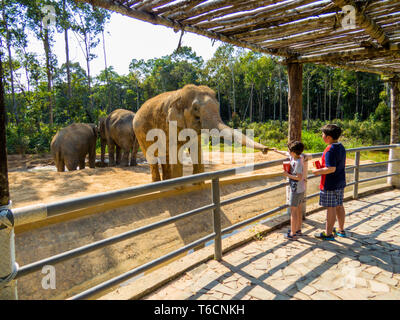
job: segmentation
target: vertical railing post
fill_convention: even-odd
[[[14,218],[11,210],[11,205],[0,206],[0,300],[18,300],[17,287],[17,280],[13,280],[18,270],[18,265],[15,261],[15,250],[14,227]]]
[[[353,199],[358,199],[358,193],[359,175],[360,156],[360,151],[356,151],[355,154],[355,161],[354,176],[354,180],[353,195]]]
[[[306,201],[307,193],[307,185],[308,167],[309,159],[311,159],[311,156],[307,155],[305,155],[304,158],[304,164],[303,171],[303,175],[305,175],[305,179],[304,184],[305,182],[304,197],[304,201],[302,207],[302,219],[304,220],[306,216],[307,200]]]
[[[395,160],[400,159],[400,144],[399,144],[395,147],[390,149],[389,152],[389,160]],[[396,188],[400,188],[400,175],[395,175],[397,176],[389,176],[387,179],[387,183],[392,186]],[[388,174],[400,173],[400,162],[393,162],[388,164]]]
[[[214,257],[215,260],[220,261],[222,258],[222,249],[221,226],[221,218],[220,201],[220,197],[219,178],[216,178],[212,180],[212,198],[213,202],[216,206],[216,207],[213,211],[213,227],[215,235],[214,244],[215,248]]]

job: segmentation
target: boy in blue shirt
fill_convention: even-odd
[[[345,237],[346,235],[344,230],[345,216],[345,212],[343,204],[344,189],[346,185],[345,172],[346,150],[338,140],[342,132],[341,128],[334,124],[328,124],[321,128],[323,141],[328,145],[324,151],[321,161],[322,169],[315,169],[312,171],[314,175],[321,175],[320,192],[320,205],[327,208],[327,215],[326,228],[325,232],[317,233],[315,237],[325,240],[334,240],[334,235]],[[337,218],[339,227],[338,231],[333,227]]]

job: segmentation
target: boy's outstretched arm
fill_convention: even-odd
[[[333,173],[336,171],[336,167],[323,167],[325,168],[317,169],[313,169],[312,172],[314,175],[324,175],[328,174]]]
[[[269,149],[277,153],[282,155],[287,156],[287,152],[285,151],[280,151],[275,148],[273,148]]]

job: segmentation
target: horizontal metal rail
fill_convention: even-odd
[[[264,189],[259,190],[240,196],[239,196],[222,201],[220,202],[221,206],[224,205],[226,205],[239,201],[255,196],[274,190],[281,188],[290,184],[288,182],[284,182]]]
[[[393,174],[389,174],[378,176],[373,177],[359,180],[359,183],[367,182],[369,181],[385,178],[393,176],[400,175],[400,173],[391,173]]]
[[[178,220],[196,215],[205,211],[214,209],[216,207],[213,203],[206,206],[192,210],[170,218],[136,229],[120,234],[116,236],[101,240],[78,248],[67,251],[62,253],[24,266],[19,269],[16,278],[18,278],[33,272],[40,270],[43,266],[58,263],[68,259],[82,255],[104,247],[127,239],[161,227],[174,222]]]
[[[236,229],[240,228],[247,225],[262,219],[274,214],[275,213],[285,209],[289,206],[285,204],[266,212],[256,216],[240,222],[226,228],[222,229],[222,234],[230,233],[231,232]]]
[[[142,273],[163,263],[164,262],[169,260],[196,247],[209,241],[215,237],[215,233],[212,233],[181,248],[167,254],[159,258],[138,267],[118,276],[104,282],[72,297],[69,299],[74,300],[83,299],[94,295],[99,292],[116,285],[126,280]]]
[[[61,201],[46,205],[47,216],[55,215],[105,203],[129,198],[176,187],[191,183],[213,180],[241,173],[254,171],[282,164],[287,159],[282,159],[212,172],[207,172],[153,183],[134,187],[87,196],[80,198]],[[286,181],[257,191],[222,201],[218,204],[213,203],[143,227],[75,249],[24,266],[18,271],[17,278],[38,270],[45,265],[60,262],[101,248],[174,222],[209,210],[215,210],[220,205],[226,205],[265,193],[288,185]],[[72,297],[72,299],[83,299],[95,294],[156,266],[216,237],[217,233],[215,232],[181,248],[114,278]],[[288,207],[287,203],[251,218],[218,231],[222,234],[227,234],[237,229],[267,217]],[[355,148],[346,150],[347,153],[353,152],[385,150],[399,147],[399,145],[387,145],[385,146],[378,146]],[[347,186],[356,185],[363,182],[399,175],[400,173],[394,173],[350,182]],[[382,165],[400,161],[400,159],[396,159],[372,164],[349,166],[345,169],[358,169],[363,166]],[[307,154],[307,159],[319,158],[324,153]],[[24,213],[25,208],[15,209],[21,217]],[[318,196],[319,192],[305,197],[309,199]],[[319,177],[310,174],[307,179]]]

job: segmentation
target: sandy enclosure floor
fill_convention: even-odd
[[[72,198],[135,186],[144,184],[151,183],[150,169],[143,156],[140,152],[138,158],[138,165],[134,167],[97,167],[93,170],[87,166],[84,170],[60,173],[56,171],[51,155],[26,155],[25,159],[18,155],[9,155],[8,161],[10,192],[14,208],[39,203],[49,203],[63,199]],[[252,157],[256,163],[285,158],[285,157],[270,151],[266,156],[259,152],[252,154],[236,154],[226,157],[225,159],[235,159],[234,163],[224,164],[224,155],[216,152],[209,155],[205,154],[211,160],[209,164],[205,165],[205,172],[214,171],[243,166],[251,163]],[[270,168],[258,170],[254,173],[243,173],[238,175],[249,175],[282,172],[282,166],[277,166]],[[192,167],[188,158],[184,168],[184,175],[191,175]],[[351,165],[354,161],[348,158],[347,165]],[[98,154],[97,159],[99,164],[100,158]]]

